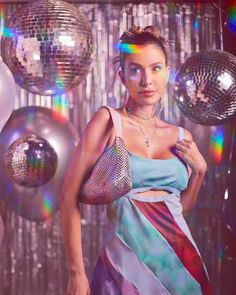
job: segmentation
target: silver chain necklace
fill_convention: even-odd
[[[148,137],[148,136],[145,132],[142,126],[141,125],[140,120],[138,119],[136,120],[135,118],[136,123],[137,122],[140,129],[145,139],[145,142],[148,150],[149,152],[149,148],[150,146],[151,140],[154,136],[157,128],[156,127],[156,116],[155,119],[155,126],[154,131],[151,137]],[[130,109],[126,107],[127,112],[132,114],[135,115],[134,113],[130,111]],[[155,113],[154,116],[150,118],[149,119],[149,120],[155,116]],[[144,118],[142,117],[137,115],[138,118],[139,117]]]
[[[125,107],[127,110],[128,111],[135,116],[141,118],[145,120],[151,120],[154,116],[155,118],[155,111],[154,114],[150,117],[144,117],[139,115],[135,113],[126,105]]]

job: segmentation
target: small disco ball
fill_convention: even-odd
[[[217,50],[209,50],[196,53],[189,57],[181,67],[176,77],[175,98],[177,104],[186,117],[195,122],[205,125],[219,125],[231,119],[236,114],[236,57],[228,52]]]
[[[28,136],[22,137],[13,142],[9,147],[5,159],[7,169],[13,180],[18,184],[22,186],[29,187],[38,187],[45,184],[54,176],[57,166],[58,161],[56,152],[50,144],[45,139],[33,134]]]
[[[71,88],[77,86],[86,76],[92,61],[91,55],[93,50],[93,39],[91,27],[88,21],[84,15],[78,8],[73,5],[63,1],[53,0],[40,0],[24,5],[22,9],[16,11],[9,20],[8,27],[4,28],[1,44],[2,56],[3,60],[11,70],[17,83],[23,88],[33,93],[43,95],[53,95],[62,93],[67,91]]]
[[[0,200],[7,202],[8,207],[21,216],[29,220],[40,222],[47,220],[57,212],[60,206],[60,199],[63,183],[70,159],[78,143],[79,137],[77,131],[69,120],[61,120],[53,109],[35,106],[27,106],[13,111],[11,115],[0,134],[0,189],[1,187]]]

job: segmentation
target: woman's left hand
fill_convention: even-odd
[[[182,140],[178,140],[175,146],[176,146],[176,151],[178,156],[179,156],[191,167],[192,171],[196,173],[197,174],[203,174],[206,172],[207,168],[207,164],[205,160],[199,150],[197,146],[193,140],[184,139]]]

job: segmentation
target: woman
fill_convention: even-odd
[[[187,226],[182,214],[186,214],[195,204],[207,167],[206,163],[193,140],[191,133],[187,130],[177,126],[166,123],[159,118],[156,109],[158,105],[163,105],[162,99],[168,80],[169,70],[165,40],[159,34],[159,30],[152,26],[143,28],[133,26],[130,30],[124,33],[121,38],[121,51],[119,59],[121,68],[119,74],[122,82],[128,91],[129,95],[126,105],[114,110],[108,107],[103,107],[98,110],[86,127],[67,173],[62,194],[61,208],[62,226],[70,271],[70,275],[67,294],[86,295],[125,294],[129,295],[138,294],[144,295],[167,294],[211,294],[207,274],[200,255]],[[105,233],[105,241],[94,272],[90,290],[83,263],[81,243],[81,220],[80,213],[77,207],[77,199],[83,186],[97,161],[104,151],[111,147],[118,131],[124,142],[129,154],[132,178],[132,188],[130,192],[108,205],[108,213],[109,225]],[[124,52],[125,44],[135,44],[136,51],[131,53]],[[118,130],[117,122],[121,123],[121,130]]]

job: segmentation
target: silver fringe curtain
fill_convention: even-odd
[[[191,53],[205,49],[213,49],[220,48],[218,17],[218,12],[212,4],[199,5],[195,4],[161,3],[150,2],[146,4],[121,4],[117,5],[105,3],[101,4],[84,4],[78,5],[87,15],[92,25],[96,46],[94,54],[94,61],[92,69],[85,80],[76,88],[62,97],[47,97],[32,94],[18,87],[18,100],[16,104],[16,108],[32,105],[38,105],[53,108],[55,99],[69,99],[68,108],[64,111],[77,129],[80,135],[93,114],[101,105],[106,104],[117,108],[124,103],[125,91],[115,73],[115,67],[111,66],[112,58],[118,54],[113,44],[117,43],[122,32],[133,24],[144,26],[152,24],[159,25],[164,36],[171,41],[170,46],[170,65],[172,69],[172,79],[165,97],[165,108],[161,118],[173,124],[184,126],[192,132],[195,140],[208,162],[208,171],[201,190],[197,207],[190,216],[188,220],[205,262],[215,288],[214,294],[219,294],[219,275],[218,270],[221,239],[220,225],[221,221],[219,212],[224,192],[227,164],[227,149],[225,149],[225,161],[223,166],[216,166],[209,156],[209,148],[210,137],[215,127],[206,127],[194,124],[182,115],[175,103],[173,97],[173,85],[174,75],[180,66]],[[0,250],[0,295],[61,295],[65,294],[67,279],[67,267],[60,226],[60,213],[55,214],[50,220],[40,223],[31,222],[10,211],[4,203],[0,203],[0,213],[3,218],[5,226],[5,236],[3,244]],[[90,279],[102,242],[102,233],[106,224],[106,206],[81,205],[83,218],[82,222],[84,259],[88,276]],[[6,4],[1,6],[7,19],[15,10],[21,8],[20,4]],[[226,136],[224,144],[227,148],[230,139]],[[224,129],[227,135],[228,126],[226,123]]]

